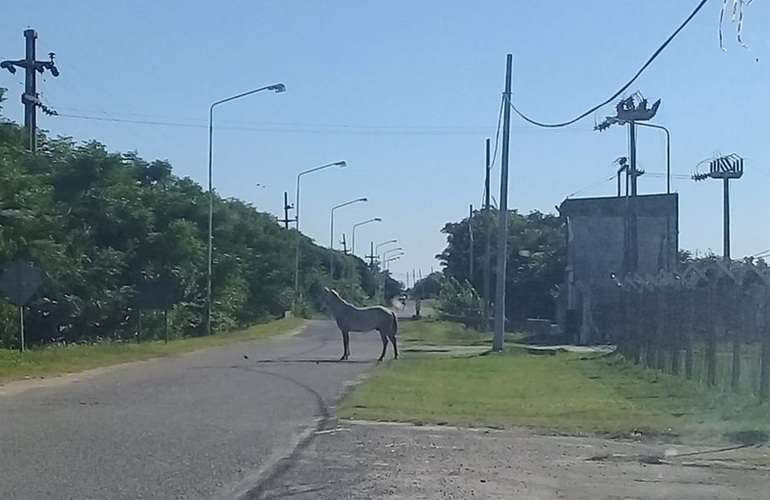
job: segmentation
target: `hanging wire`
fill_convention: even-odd
[[[643,65],[631,79],[609,98],[573,119],[564,122],[549,124],[538,121],[530,118],[517,109],[513,103],[509,101],[508,102],[512,109],[524,120],[533,125],[546,128],[557,128],[569,126],[590,115],[613,101],[630,87],[647,68],[696,15],[702,8],[706,4],[708,0],[701,0],[692,12],[685,20],[664,42]]]

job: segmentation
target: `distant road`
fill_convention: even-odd
[[[336,362],[342,352],[340,333],[331,321],[313,321],[301,334],[217,348],[182,356],[138,363],[102,372],[75,382],[0,395],[0,498],[25,500],[192,499],[234,498],[256,486],[261,471],[292,451],[302,435],[315,428],[317,422],[330,414],[330,406],[340,396],[344,386],[374,364],[382,346],[376,332],[351,335],[351,361],[343,363]]]

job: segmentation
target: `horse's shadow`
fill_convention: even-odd
[[[296,363],[325,364],[376,364],[377,360],[346,360],[342,361],[337,359],[293,359],[287,359],[283,358],[281,359],[273,359],[253,360],[254,363],[259,364],[292,364]]]

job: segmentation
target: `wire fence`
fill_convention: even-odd
[[[754,395],[766,403],[770,395],[770,270],[764,265],[748,260],[744,262],[714,261],[692,263],[680,274],[662,271],[654,276],[632,276],[620,281],[613,276],[611,284],[616,292],[600,306],[591,307],[592,322],[605,338],[616,345],[620,354],[637,364],[687,378],[715,389]]]

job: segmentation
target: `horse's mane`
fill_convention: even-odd
[[[340,296],[338,292],[334,289],[330,289],[329,292],[337,301],[347,306],[348,306],[355,308],[357,307],[348,302]]]

